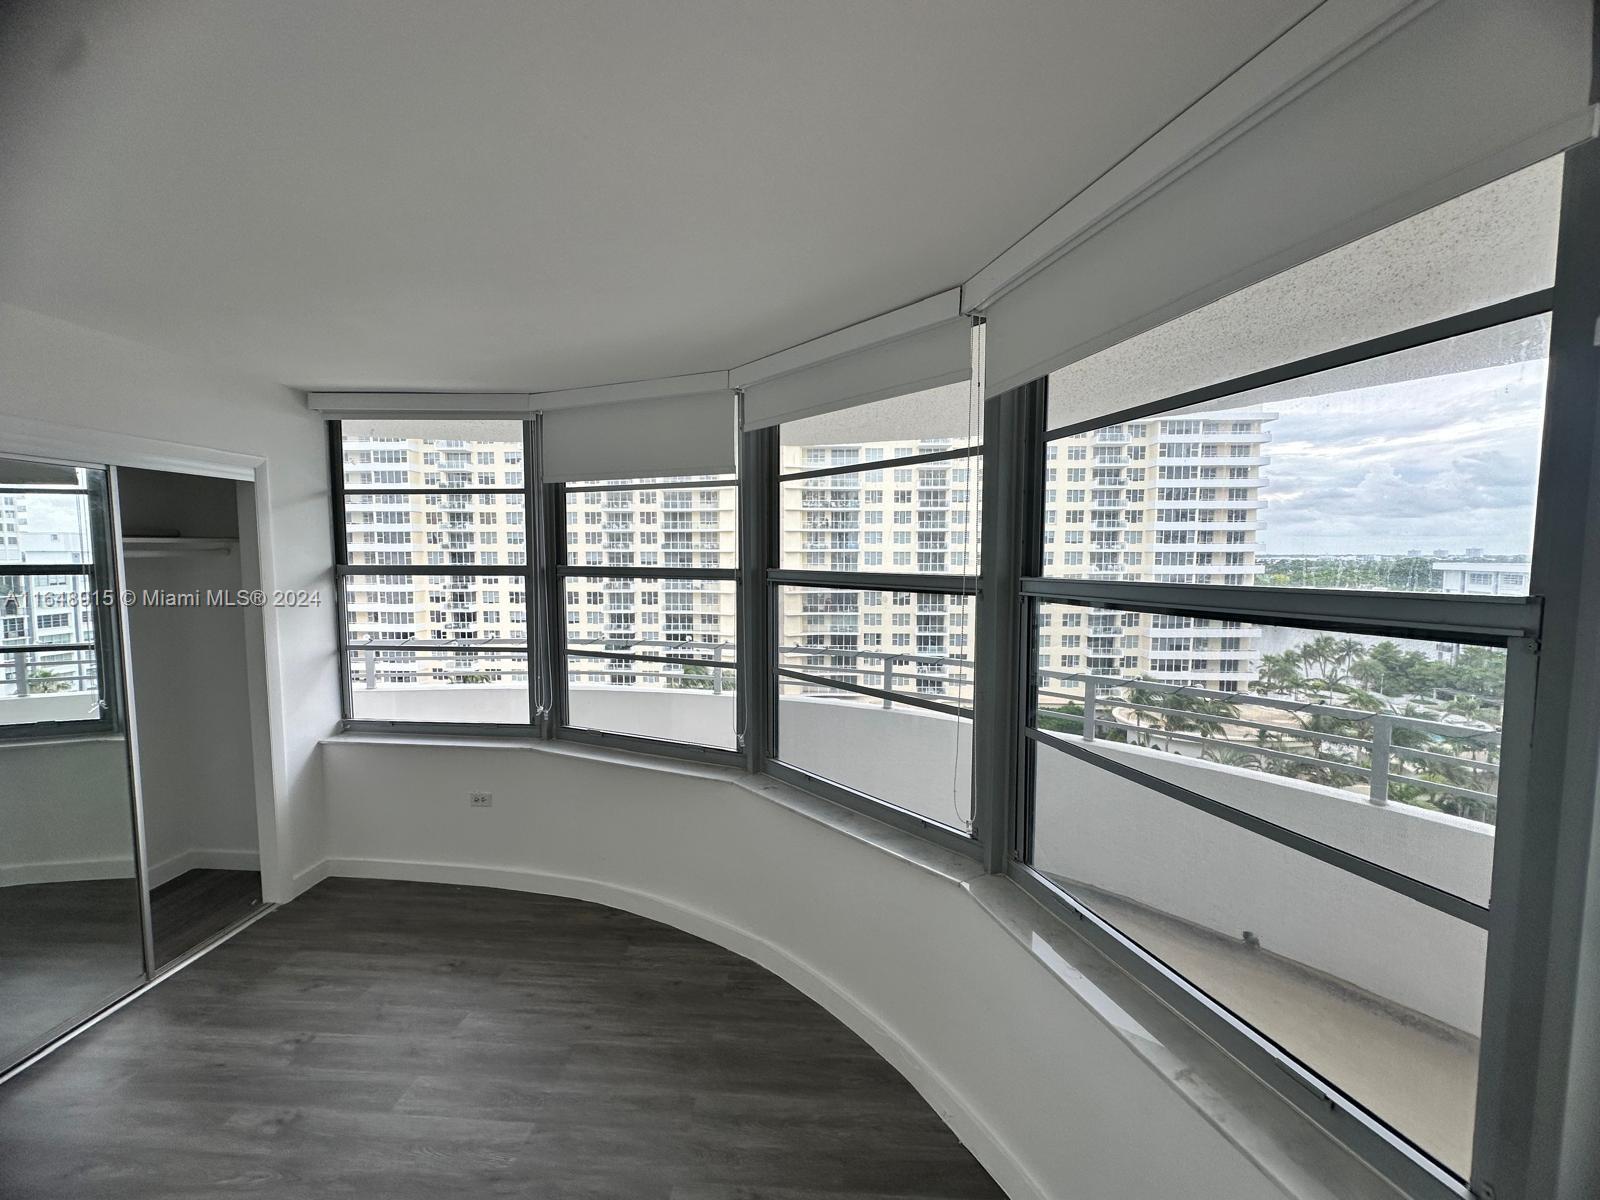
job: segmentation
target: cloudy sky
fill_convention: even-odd
[[[1475,546],[1492,555],[1526,555],[1530,548],[1545,373],[1544,360],[1527,361],[1263,406],[1279,415],[1268,427],[1272,433],[1262,495],[1268,502],[1261,546],[1267,554],[1404,553],[1409,550],[1461,552]]]

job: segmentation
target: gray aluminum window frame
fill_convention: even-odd
[[[342,732],[548,737],[544,681],[549,677],[542,665],[545,641],[540,624],[543,608],[539,603],[543,558],[539,541],[539,422],[536,418],[517,422],[521,431],[524,481],[522,487],[400,488],[375,485],[352,488],[346,485],[342,420],[327,421],[335,586],[334,614],[341,692]],[[528,716],[525,722],[457,722],[385,720],[353,717],[354,689],[351,673],[351,653],[361,648],[349,643],[349,617],[346,593],[348,580],[380,575],[408,576],[417,581],[433,576],[503,577],[523,584],[526,638],[502,648],[488,643],[470,642],[483,650],[523,655],[528,679]],[[347,496],[354,494],[409,495],[521,495],[527,533],[525,563],[518,566],[350,565],[349,558]],[[432,648],[431,638],[394,643],[392,648]]]
[[[731,478],[686,477],[682,484],[672,484],[669,477],[652,477],[651,482],[573,483],[547,485],[545,504],[551,549],[551,584],[546,598],[552,635],[551,722],[554,736],[574,742],[737,768],[744,765],[745,713],[743,669],[747,655],[741,619],[743,581],[738,568],[585,565],[566,561],[566,498],[571,493],[656,490],[734,490],[736,513],[740,503],[740,481],[737,474]],[[735,584],[735,657],[720,668],[732,672],[736,680],[735,749],[730,749],[574,725],[570,719],[569,671],[565,599],[566,579],[615,578],[641,580],[673,579],[731,581]],[[673,655],[605,654],[606,659],[641,661],[673,661]],[[741,561],[742,539],[735,535],[735,560]]]
[[[781,491],[785,483],[961,460],[984,461],[988,439],[986,424],[984,440],[972,446],[783,471],[780,466],[781,430],[777,425],[741,435],[741,461],[752,465],[745,485],[749,495],[746,518],[751,534],[747,552],[746,591],[760,594],[747,608],[749,627],[766,630],[761,646],[750,654],[762,674],[748,678],[747,690],[761,693],[751,704],[746,727],[761,733],[761,745],[746,756],[748,768],[979,861],[985,856],[982,804],[974,785],[971,834],[781,760],[779,698],[782,679],[815,680],[808,673],[781,665],[780,607],[775,599],[785,585],[851,591],[885,591],[972,597],[975,611],[972,670],[974,701],[969,705],[943,703],[917,694],[829,681],[830,685],[881,700],[968,719],[972,722],[974,783],[979,781],[978,710],[984,672],[980,665],[984,606],[979,601],[980,577],[989,556],[988,532],[982,520],[970,528],[978,540],[967,550],[978,553],[979,573],[852,571],[786,568],[781,565],[782,527]],[[978,481],[969,478],[967,488],[975,488]],[[895,486],[886,477],[883,488]]]
[[[363,733],[509,737],[569,741],[720,765],[744,765],[744,752],[571,725],[568,718],[567,665],[563,580],[570,577],[699,578],[740,579],[737,569],[587,566],[565,563],[565,492],[639,490],[642,485],[617,483],[580,485],[546,483],[543,477],[541,415],[517,420],[523,435],[523,484],[519,487],[414,488],[379,485],[352,487],[345,484],[341,420],[327,421],[335,591],[334,617],[341,686],[341,732]],[[354,694],[348,655],[360,648],[349,644],[346,580],[372,575],[505,577],[523,584],[527,640],[501,646],[482,640],[469,643],[481,649],[523,655],[527,664],[529,710],[526,722],[458,722],[382,720],[352,717]],[[353,566],[349,561],[346,497],[353,494],[418,495],[514,494],[523,496],[526,562],[520,565],[472,566]],[[737,655],[724,669],[736,673],[743,665],[743,631],[736,635]],[[738,488],[738,479],[721,481],[695,480],[696,487]],[[449,648],[449,644],[415,639],[395,647]]]

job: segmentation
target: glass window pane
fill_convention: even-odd
[[[1502,649],[1043,603],[1038,615],[1037,728],[1085,745],[1085,723],[1093,720],[1093,751],[1480,904],[1488,904],[1494,844],[1506,658]]]
[[[979,568],[981,512],[982,457],[977,456],[784,482],[780,486],[782,534],[781,566],[791,569],[965,575],[975,575]]]
[[[522,486],[524,469],[522,424],[518,421],[466,420],[346,420],[340,423],[346,488],[428,488],[469,490],[474,488]]]
[[[891,592],[850,588],[780,586],[777,590],[780,627],[778,666],[845,684],[910,693],[954,705],[971,707],[973,676],[972,651],[976,634],[975,603],[971,597],[934,593]]]
[[[1157,400],[1541,290],[1552,284],[1563,160],[1558,155],[1255,284],[1051,374],[1048,425],[1058,427]]]
[[[394,647],[375,643],[346,651],[351,680],[352,719],[436,723],[487,723],[526,725],[531,721],[527,655],[471,648],[449,649]]]
[[[568,721],[572,726],[728,749],[736,748],[737,584],[732,580],[568,577],[560,582],[565,590],[568,702]],[[649,662],[650,658],[693,659],[687,663]]]
[[[565,562],[575,565],[592,566],[736,569],[738,557],[737,489],[710,478],[681,477],[654,481],[640,481],[640,488],[628,490],[586,490],[582,484],[569,485],[566,494]]]
[[[817,777],[916,814],[963,833],[971,833],[972,724],[969,719],[779,677],[779,761]]]
[[[1492,594],[1527,594],[1550,322],[1541,315],[1156,417],[1121,422],[1047,443],[1044,566],[1045,575],[1186,583]]]
[[[737,481],[733,476],[720,475],[702,475],[639,477],[627,479],[573,481],[565,486],[575,491],[628,484],[640,488],[668,486],[673,487],[691,483],[724,486],[735,486]]]
[[[528,563],[529,533],[523,495],[516,493],[437,492],[424,494],[422,493],[346,493],[346,535],[350,566],[520,566]]]
[[[568,724],[572,727],[734,751],[737,747],[737,672],[730,666],[691,666],[676,668],[661,664],[622,659],[578,659],[568,659]]]
[[[1034,866],[1106,921],[1461,1175],[1470,1162],[1486,940],[1483,930],[1044,746],[1035,753]]]
[[[782,425],[780,469],[785,474],[860,463],[862,471],[781,481],[779,499],[782,528],[780,566],[791,569],[975,575],[979,568],[982,477],[981,453],[929,463],[895,463],[897,459],[982,445],[981,410],[965,382],[879,401]]]
[[[96,721],[102,717],[96,652],[92,649],[30,652],[10,649],[0,642],[0,726],[26,725],[45,722]]]
[[[526,577],[519,575],[416,575],[399,570],[395,574],[347,576],[345,580],[346,635],[351,646],[412,640],[489,642],[525,644],[528,636]]]
[[[966,710],[972,706],[975,602],[970,596],[813,587],[779,586],[776,590],[780,638],[777,659],[780,676],[779,757],[785,763],[960,829],[970,816],[970,720],[852,690],[868,687]]]
[[[86,470],[0,458],[0,563],[88,564],[94,561],[94,539],[92,534]]]

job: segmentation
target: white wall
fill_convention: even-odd
[[[257,504],[267,514],[261,548],[263,583],[270,589],[309,589],[321,595],[321,607],[268,607],[260,616],[267,635],[266,673],[274,688],[268,704],[275,732],[270,746],[274,807],[262,844],[267,899],[287,899],[290,878],[323,856],[324,820],[316,745],[338,722],[338,694],[329,541],[330,519],[325,426],[308,412],[300,395],[289,388],[175,356],[0,302],[0,450],[60,437],[59,427],[91,444],[113,434],[105,459],[129,463],[140,438],[261,457],[267,462],[257,481]]]
[[[118,736],[0,744],[0,886],[82,879],[132,878],[134,874],[132,815],[125,742]]]
[[[256,868],[258,837],[242,609],[216,605],[170,606],[144,602],[144,592],[238,591],[241,581],[238,553],[131,558],[126,567],[125,584],[139,599],[128,608],[129,637],[138,720],[140,773],[151,884],[157,886],[193,867]]]
[[[639,760],[487,744],[417,746],[342,740],[323,749],[332,873],[475,882],[592,898],[666,921],[736,950],[772,968],[849,1022],[918,1085],[1013,1197],[1101,1198],[1183,1196],[1248,1200],[1283,1196],[1275,1184],[1017,942],[957,884],[750,793],[731,773],[641,765]],[[467,792],[492,791],[493,808],[469,809]]]

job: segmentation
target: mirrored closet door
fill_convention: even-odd
[[[106,469],[0,458],[0,1069],[20,1059],[142,983],[146,973],[129,746],[118,640],[117,581]]]

